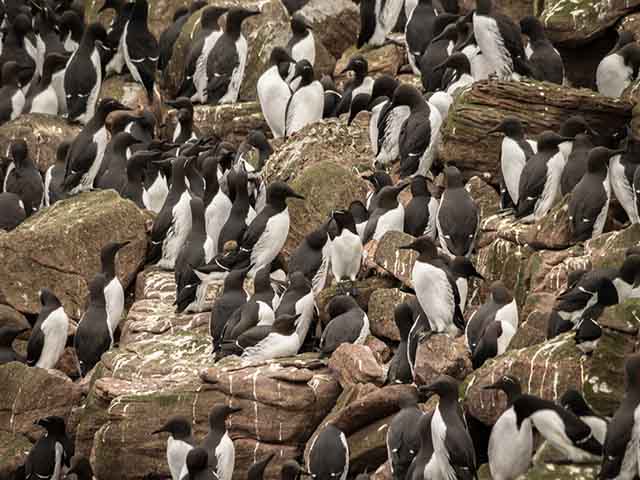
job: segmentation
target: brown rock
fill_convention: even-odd
[[[42,174],[54,163],[56,159],[56,152],[59,144],[66,140],[73,140],[80,130],[80,126],[68,124],[63,118],[40,114],[25,114],[14,120],[0,126],[0,151],[4,156],[14,139],[23,139],[27,144],[30,156]]]
[[[388,232],[379,240],[374,259],[376,264],[382,268],[405,285],[412,287],[411,277],[413,266],[417,257],[417,252],[406,250],[399,250],[399,247],[411,243],[415,238],[402,232],[394,231]]]
[[[498,213],[500,206],[500,198],[499,193],[479,176],[475,176],[470,179],[465,187],[467,189],[478,206],[480,210],[480,218],[483,220]]]
[[[376,359],[379,364],[384,364],[391,360],[393,353],[391,349],[386,343],[374,336],[370,334],[367,338],[364,345],[368,347],[373,353]]]
[[[563,200],[555,205],[535,226],[535,238],[531,243],[532,247],[540,249],[565,249],[576,243],[573,239],[572,230],[569,218],[569,201],[570,197],[568,194]]]
[[[428,385],[434,381],[441,375],[445,374],[453,377],[459,380],[463,380],[472,370],[470,355],[465,343],[464,337],[459,337],[455,339],[443,334],[437,334],[429,337],[424,341],[419,344],[416,355],[415,372],[415,379],[417,384],[421,384]]]
[[[390,44],[377,48],[359,50],[354,46],[346,50],[335,66],[334,77],[338,84],[345,84],[348,79],[348,75],[342,73],[351,58],[356,55],[362,55],[367,61],[370,76],[378,76],[384,74],[395,76],[400,68],[406,61],[406,50],[398,45]]]
[[[30,328],[30,325],[26,318],[19,312],[12,308],[7,305],[0,305],[0,326],[13,326],[19,328]]]
[[[345,389],[354,384],[359,383],[371,383],[380,386],[385,382],[385,374],[382,367],[369,347],[362,345],[355,345],[344,343],[332,354],[329,363],[329,367],[336,376],[342,388]]]
[[[370,324],[371,332],[378,337],[385,338],[396,342],[400,342],[400,334],[394,319],[394,310],[397,305],[407,300],[407,298],[413,296],[403,292],[398,289],[379,289],[372,294],[369,304],[368,313]]]
[[[348,0],[333,0],[329,2],[322,0],[309,0],[299,12],[310,24],[314,30],[314,34],[327,49],[333,57],[340,58],[345,50],[355,43],[359,32],[360,22],[359,8],[352,2]]]
[[[11,478],[19,466],[23,465],[32,446],[28,439],[23,434],[14,434],[0,430],[0,478],[7,479]]]
[[[450,110],[444,129],[439,155],[442,162],[454,162],[467,179],[477,174],[493,185],[498,184],[499,156],[502,137],[498,135],[486,135],[486,131],[495,125],[506,116],[516,116],[524,122],[528,138],[534,136],[545,130],[558,130],[562,122],[570,115],[582,114],[591,126],[604,136],[627,123],[631,112],[631,105],[623,101],[603,97],[590,90],[568,88],[540,82],[483,82],[475,82],[472,88],[460,95]]]
[[[145,223],[148,216],[130,201],[122,199],[116,192],[111,190],[81,194],[60,202],[49,208],[39,212],[8,234],[0,237],[0,276],[7,280],[0,285],[0,302],[7,304],[21,312],[36,314],[40,309],[38,290],[47,287],[57,294],[70,317],[78,319],[84,309],[87,292],[87,284],[100,267],[100,250],[107,241],[132,241],[117,255],[117,271],[125,289],[134,279],[138,268],[143,264],[147,243]]]
[[[521,18],[528,15],[537,15],[541,12],[536,11],[542,7],[532,0],[506,0],[508,1],[495,2],[495,7],[496,11],[508,16],[515,22],[518,23]],[[474,9],[476,3],[472,0],[459,0],[458,3],[462,11],[466,13]]]
[[[60,416],[66,419],[70,416],[72,409],[80,402],[80,392],[67,376],[55,370],[47,370],[35,367],[31,368],[21,363],[13,362],[0,366],[0,383],[3,387],[3,393],[0,397],[0,431],[9,433],[13,435],[18,434],[24,435],[34,442],[41,435],[42,429],[34,425],[35,420],[52,415]]]

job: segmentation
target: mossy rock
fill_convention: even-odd
[[[0,431],[0,478],[11,478],[13,474],[19,466],[23,464],[32,446],[31,442],[23,434],[13,434],[8,432]]]

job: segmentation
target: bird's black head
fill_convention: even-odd
[[[513,296],[509,290],[506,287],[502,281],[498,280],[491,284],[490,288],[491,296],[494,302],[500,305],[505,305],[513,301]]]
[[[367,93],[360,93],[353,98],[351,106],[347,123],[349,125],[351,125],[353,121],[360,112],[365,111],[370,111],[370,106],[371,96]]]
[[[184,439],[190,437],[192,431],[190,422],[184,417],[180,416],[176,416],[171,418],[160,428],[152,432],[152,434],[156,434],[164,432],[168,433],[176,439]]]
[[[404,250],[413,250],[419,253],[421,258],[428,259],[435,259],[437,256],[437,248],[434,242],[429,236],[423,236],[416,239],[409,244],[399,247],[399,249]]]
[[[363,78],[367,75],[368,71],[368,62],[362,55],[358,55],[351,58],[348,63],[346,67],[342,70],[341,75],[352,70],[358,78]]]
[[[202,11],[201,20],[201,24],[203,28],[212,29],[217,29],[219,20],[221,16],[225,14],[229,9],[225,7],[213,6],[209,6]]]
[[[346,228],[353,232],[357,231],[356,230],[355,225],[355,220],[351,211],[349,210],[333,210],[331,215],[336,224],[338,228],[338,234],[342,234],[342,230]]]
[[[564,408],[570,411],[579,417],[593,415],[593,412],[586,402],[583,396],[575,389],[568,389],[562,396],[559,401],[560,405]]]
[[[43,75],[52,75],[66,67],[69,57],[70,56],[55,52],[51,52],[46,55],[44,62],[43,69]]]
[[[384,187],[393,185],[393,181],[390,175],[386,171],[382,170],[376,170],[373,174],[369,175],[363,175],[362,178],[367,181],[371,183],[377,193]]]
[[[303,272],[299,271],[294,271],[289,274],[289,289],[305,292],[303,291],[310,291],[311,287],[311,283],[306,277]]]
[[[193,120],[193,118],[192,114],[189,110],[181,108],[178,112],[177,117],[178,121],[182,124],[187,124]]]
[[[57,296],[50,290],[46,288],[44,288],[39,291],[40,302],[43,307],[46,306],[54,308],[57,308],[61,306],[61,304]]]
[[[486,326],[477,345],[473,350],[471,358],[472,362],[472,366],[474,370],[480,368],[488,359],[493,358],[498,355],[498,348],[497,339],[503,334],[502,323],[493,321]]]
[[[16,15],[13,21],[12,26],[14,31],[19,35],[23,36],[29,33],[32,29],[32,24],[30,16],[24,13],[19,13],[21,14]]]
[[[430,192],[428,188],[427,177],[418,174],[413,176],[411,180],[411,191],[412,197],[431,197]]]
[[[285,48],[281,47],[274,47],[271,52],[270,57],[270,66],[277,66],[284,63],[287,64],[291,63],[295,63],[295,61],[290,55]]]
[[[519,379],[511,375],[504,375],[493,383],[482,388],[489,390],[499,390],[504,392],[511,403],[517,396],[521,394],[521,385]]]
[[[414,87],[410,85],[406,84],[401,84],[395,91],[393,96],[392,103],[392,107],[401,106],[406,106],[413,108],[417,106],[422,105],[426,103],[421,93]]]
[[[28,147],[26,142],[22,139],[15,139],[11,144],[10,149],[10,153],[15,163],[19,165],[22,164],[28,155]]]
[[[102,305],[105,301],[105,297],[104,290],[108,282],[107,277],[102,273],[97,273],[89,283],[88,287],[90,299],[92,303]]]
[[[71,32],[73,37],[76,38],[82,35],[82,31],[84,30],[84,23],[82,18],[79,13],[72,9],[67,9],[69,10],[64,11],[60,17],[60,21],[61,29],[64,34],[64,31]]]
[[[173,100],[166,100],[165,103],[169,106],[173,108],[178,110],[183,109],[193,112],[194,108],[191,100],[187,97],[179,97]]]
[[[231,8],[227,14],[227,18],[226,22],[227,26],[227,32],[239,32],[243,21],[249,17],[261,14],[260,10],[250,10],[242,8]]]
[[[106,244],[101,250],[101,261],[103,265],[113,262],[118,251],[130,244],[130,241],[118,242],[113,241]]]
[[[447,375],[442,375],[434,382],[426,386],[420,386],[419,389],[422,394],[438,395],[442,400],[453,400],[457,401],[458,395],[458,388],[459,382],[453,378]]]
[[[296,480],[299,475],[304,475],[309,476],[312,474],[302,468],[295,460],[289,460],[283,464],[281,472],[281,480]]]
[[[635,287],[640,285],[640,255],[630,255],[625,258],[619,272],[619,277],[627,283],[632,285]]]
[[[487,132],[488,134],[497,133],[502,133],[511,138],[522,138],[524,135],[524,129],[522,123],[518,118],[514,117],[507,117],[502,120],[502,122],[492,129]]]
[[[587,162],[587,168],[589,172],[607,171],[610,158],[616,155],[620,155],[626,151],[624,149],[614,150],[603,147],[596,147],[589,151]]]
[[[443,69],[450,68],[455,70],[461,73],[465,73],[469,74],[471,70],[470,63],[468,58],[465,54],[461,53],[454,53],[445,60],[445,61],[434,67],[434,71],[438,71]]]
[[[539,135],[538,140],[538,151],[551,150],[557,150],[559,145],[564,142],[573,140],[573,137],[567,137],[559,135],[552,131],[544,131]]]
[[[349,311],[353,309],[360,309],[360,307],[356,301],[352,296],[348,295],[337,295],[331,299],[327,307],[327,312],[330,318],[332,319]]]
[[[574,137],[581,133],[589,133],[593,135],[597,135],[597,132],[593,131],[587,122],[585,118],[581,115],[574,115],[569,118],[563,123],[559,132],[561,136],[568,137]]]
[[[248,144],[262,152],[270,154],[273,150],[265,134],[262,130],[251,130],[247,136],[246,140]]]
[[[372,90],[371,97],[374,100],[380,97],[386,97],[391,99],[399,83],[395,78],[389,75],[385,74],[376,78],[374,82]]]
[[[11,86],[20,87],[20,83],[19,78],[21,69],[17,62],[11,61],[6,61],[2,66],[1,72],[2,78],[2,85],[7,86]]]
[[[107,34],[106,30],[102,24],[97,22],[95,22],[88,25],[84,33],[83,39],[85,37],[92,47],[97,40],[103,44],[107,44]]]
[[[233,414],[241,411],[243,409],[240,407],[233,407],[229,405],[215,405],[211,410],[208,418],[210,430],[216,430],[224,431],[226,427],[225,428],[225,423],[228,417]]]
[[[207,468],[208,462],[208,454],[206,450],[202,448],[196,447],[189,451],[186,457],[186,465],[188,472],[192,474],[203,470]]]
[[[434,31],[438,33],[435,36],[432,40],[432,43],[443,40],[450,41],[457,41],[458,35],[458,30],[455,22],[457,21],[458,17],[453,15],[446,14],[442,14],[436,18],[436,21],[434,27]]]
[[[355,200],[349,206],[348,210],[351,214],[355,223],[362,223],[368,220],[368,212],[363,202],[359,200]]]
[[[44,418],[38,419],[34,424],[42,427],[46,429],[49,434],[54,435],[66,435],[66,426],[64,418],[57,416],[49,416]]]
[[[312,82],[314,78],[314,72],[313,67],[309,61],[304,59],[296,63],[294,75],[293,79],[302,78],[302,85],[306,85]]]
[[[450,265],[451,272],[456,276],[468,279],[474,277],[479,279],[484,280],[484,278],[476,269],[471,260],[463,256],[456,256],[451,260]]]
[[[98,11],[98,13],[101,13],[107,10],[112,9],[117,11],[118,10],[122,7],[122,3],[124,3],[120,0],[104,0],[103,4]]]
[[[640,64],[640,45],[635,42],[626,45],[617,52],[621,56],[623,57],[625,64],[631,65],[636,72]]]
[[[185,15],[189,14],[189,8],[185,6],[178,6],[174,12],[173,16],[172,21],[175,22]]]
[[[303,16],[299,13],[295,13],[292,17],[290,22],[292,31],[295,35],[303,36],[309,30],[313,29]]]
[[[304,196],[301,195],[295,192],[290,186],[285,183],[280,181],[272,182],[267,189],[267,203],[278,202],[285,202],[289,198],[295,198],[299,199],[304,200]]]
[[[446,188],[460,188],[464,187],[464,182],[460,171],[456,166],[450,165],[444,168],[445,184]]]
[[[110,113],[114,111],[121,110],[130,110],[130,108],[124,105],[119,101],[113,98],[106,97],[102,99],[99,103],[97,109],[97,114],[101,115],[105,118]]]
[[[291,335],[296,329],[296,323],[302,314],[279,314],[275,320],[273,326],[273,331],[279,333],[283,335]]]
[[[492,0],[476,0],[476,13],[477,13],[481,15],[488,15],[492,13],[493,8],[493,4]]]
[[[543,25],[537,17],[533,16],[525,16],[520,20],[520,24],[521,32],[529,37],[533,41],[544,38],[545,34]]]

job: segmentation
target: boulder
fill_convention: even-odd
[[[406,250],[399,250],[399,247],[411,243],[414,239],[412,236],[398,231],[388,231],[379,241],[375,252],[374,259],[375,263],[402,283],[407,286],[412,287],[411,277],[413,266],[417,257],[417,252]]]
[[[493,185],[497,185],[498,181],[501,135],[487,135],[486,131],[496,125],[506,116],[516,116],[524,122],[527,136],[532,137],[548,129],[556,131],[567,116],[579,114],[583,115],[592,127],[602,135],[608,135],[628,122],[631,114],[631,104],[625,101],[603,97],[590,90],[568,88],[544,82],[527,81],[521,82],[494,82],[484,81],[476,83],[458,97],[451,108],[443,130],[442,143],[439,150],[439,156],[442,161],[455,163],[467,179],[477,174]]]
[[[441,375],[445,374],[462,381],[472,370],[471,360],[469,352],[466,346],[464,337],[459,337],[455,339],[443,334],[437,334],[429,337],[421,342],[418,347],[416,354],[415,371],[415,383],[421,385],[428,385],[434,381]]]
[[[636,1],[616,0],[604,2],[599,1],[544,0],[544,9],[539,17],[545,26],[546,34],[552,42],[574,47],[586,44],[591,40],[600,35],[628,13],[635,11],[640,3]]]
[[[11,478],[13,474],[19,466],[23,465],[30,450],[32,445],[30,441],[22,434],[14,434],[0,430],[0,478],[6,479]]]
[[[583,392],[588,403],[601,415],[609,416],[614,413],[624,392],[623,369],[625,356],[633,352],[635,341],[634,337],[605,329],[603,335],[597,348],[591,356],[583,356],[575,345],[573,331],[533,347],[509,351],[501,356],[488,362],[468,376],[463,387],[465,394],[465,408],[468,413],[488,425],[493,423],[505,408],[506,400],[503,394],[485,390],[481,387],[491,384],[502,375],[509,374],[519,378],[524,391],[552,400],[557,400],[568,388],[576,388]]]
[[[247,65],[240,92],[240,100],[256,100],[256,86],[258,78],[269,67],[269,56],[272,49],[277,46],[285,46],[291,35],[289,16],[283,4],[278,0],[225,1],[215,0],[210,5],[218,4],[223,5],[236,4],[248,8],[255,8],[261,11],[261,15],[246,20],[243,24],[243,32],[248,44]],[[179,88],[183,79],[185,62],[193,36],[198,29],[202,11],[198,11],[191,16],[183,28],[174,46],[173,54],[167,68],[162,72],[161,85],[171,98],[178,94]],[[328,51],[318,32],[327,27],[325,19],[318,18],[318,22],[312,22],[312,27],[320,27],[314,31],[316,38],[316,50],[315,71],[318,76],[333,72],[335,61],[335,55]],[[331,4],[325,10],[334,14],[339,10],[340,6]]]
[[[521,18],[528,15],[538,15],[540,7],[537,2],[530,0],[506,0],[508,1],[495,2],[495,10],[510,17],[514,21],[518,23]],[[462,11],[466,13],[474,9],[476,3],[472,0],[459,0],[458,3]]]
[[[79,404],[81,397],[81,392],[67,376],[55,370],[48,370],[35,367],[31,368],[22,363],[13,362],[0,366],[0,383],[3,387],[3,393],[0,397],[0,432],[12,435],[23,435],[33,442],[42,434],[42,428],[34,425],[35,421],[46,416],[55,415],[68,419],[74,407]]]
[[[117,99],[126,106],[132,109],[136,109],[140,105],[148,105],[147,93],[142,85],[124,76],[112,76],[105,80],[102,84],[100,92],[100,99],[109,97]]]
[[[369,335],[366,340],[364,344],[366,346],[372,351],[376,359],[379,364],[384,364],[391,360],[393,353],[390,347],[386,343],[375,336]]]
[[[70,317],[78,319],[83,311],[87,293],[87,284],[100,268],[100,250],[107,241],[131,241],[117,256],[117,269],[119,277],[125,288],[133,281],[138,270],[144,261],[147,244],[147,228],[148,214],[138,209],[132,201],[122,199],[115,191],[109,190],[81,194],[59,202],[31,217],[10,233],[0,236],[0,276],[7,280],[0,285],[0,303],[6,304],[23,313],[36,314],[40,309],[38,291],[42,288],[50,288],[56,293]]]
[[[5,326],[11,326],[19,328],[30,328],[30,325],[24,315],[12,308],[7,305],[0,305],[0,325]]]
[[[342,388],[345,389],[354,384],[360,383],[364,384],[371,383],[382,387],[386,377],[383,367],[378,361],[372,350],[367,346],[344,343],[332,354],[328,364],[329,368],[336,376]]]
[[[372,295],[369,302],[368,314],[371,332],[378,337],[387,339],[396,342],[400,342],[400,333],[394,321],[394,310],[397,305],[407,300],[411,295],[405,293],[397,289],[378,289]]]
[[[498,191],[479,176],[474,176],[468,182],[465,187],[472,197],[480,209],[480,215],[481,221],[496,214],[500,209],[500,197]]]
[[[56,161],[56,152],[59,144],[66,140],[72,140],[80,131],[80,125],[68,124],[64,118],[40,114],[25,114],[12,121],[6,123],[0,126],[0,154],[6,155],[13,140],[22,138],[27,144],[30,156],[43,174]]]
[[[640,327],[640,299],[636,298],[632,298],[621,304],[606,308],[597,322],[602,326],[612,330],[631,335],[637,335]]]
[[[399,69],[406,61],[406,49],[398,45],[393,44],[389,44],[384,46],[376,48],[371,48],[365,47],[359,51],[354,45],[345,51],[342,56],[335,65],[334,78],[338,84],[344,86],[350,74],[342,73],[351,58],[356,55],[361,55],[367,60],[369,72],[369,75],[374,76],[385,74],[395,77]]]

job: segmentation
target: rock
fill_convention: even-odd
[[[601,415],[608,416],[614,413],[624,392],[623,370],[624,358],[634,350],[634,337],[610,331],[605,329],[599,344],[592,356],[586,357],[576,348],[572,332],[563,335],[539,345],[519,350],[512,350],[486,363],[465,380],[465,408],[468,413],[488,425],[493,423],[505,408],[506,402],[504,395],[482,389],[483,386],[490,384],[505,373],[520,379],[524,391],[555,401],[569,388],[576,388],[584,393],[586,400],[593,409]]]
[[[280,0],[225,1],[217,0],[208,4],[228,5],[232,3],[247,8],[258,8],[262,13],[258,16],[247,19],[243,24],[243,32],[248,44],[247,65],[240,92],[240,101],[256,100],[256,86],[258,78],[269,67],[269,56],[273,47],[286,45],[291,35],[289,16]],[[193,35],[199,28],[199,24],[202,11],[198,11],[192,15],[183,28],[181,33],[174,46],[173,54],[168,65],[162,74],[161,82],[162,86],[172,98],[176,96],[183,79],[185,62]],[[316,33],[322,29],[313,31],[317,38],[316,43],[316,57],[314,69],[319,79],[322,74],[329,74],[333,72],[336,57],[326,48],[320,34]],[[325,27],[323,20],[319,18],[317,22],[312,22],[312,27]],[[335,13],[339,7],[335,5],[329,5],[327,11]]]
[[[441,375],[445,374],[453,377],[459,380],[463,380],[472,370],[470,355],[465,343],[464,337],[459,337],[455,339],[443,334],[437,334],[429,337],[426,341],[422,341],[419,345],[416,353],[415,374],[415,378],[416,384],[423,385],[429,385]]]
[[[599,466],[573,464],[575,465],[559,465],[551,463],[539,463],[533,465],[526,474],[527,480],[581,480],[589,478],[595,478],[600,470]]]
[[[147,105],[148,101],[145,89],[138,83],[123,76],[112,76],[105,80],[102,84],[100,92],[100,99],[109,97],[117,99],[126,106],[132,109],[136,109],[140,105]]]
[[[412,296],[403,292],[398,289],[378,289],[372,295],[369,302],[368,314],[371,332],[378,337],[384,338],[396,342],[400,342],[400,334],[394,319],[394,310],[397,305],[405,301]]]
[[[640,3],[636,1],[616,0],[609,2],[594,1],[544,0],[544,9],[539,18],[545,26],[546,34],[552,42],[574,47],[583,45],[601,34],[627,14],[635,10]]]
[[[479,176],[474,176],[469,181],[465,187],[472,197],[480,209],[480,218],[483,220],[498,213],[500,206],[500,198],[499,193]]]
[[[23,465],[30,450],[32,445],[30,441],[22,434],[13,434],[4,431],[0,431],[0,478],[7,479],[12,478],[12,476],[19,466]]]
[[[624,101],[603,97],[590,90],[568,88],[550,84],[530,81],[520,82],[492,82],[482,81],[475,84],[457,98],[450,110],[444,129],[439,154],[441,161],[455,163],[467,180],[477,174],[492,185],[498,185],[499,158],[502,135],[486,135],[486,131],[496,125],[500,120],[509,115],[518,117],[524,122],[528,138],[549,129],[557,131],[561,123],[570,115],[582,114],[591,126],[604,137],[628,122],[632,106]]]
[[[506,1],[496,2],[495,5],[496,11],[508,16],[517,23],[518,23],[521,18],[528,15],[537,15],[541,12],[538,11],[541,7],[535,2],[531,0],[508,0]],[[476,3],[472,0],[459,0],[458,3],[462,11],[466,13],[474,9]]]
[[[569,218],[569,203],[570,197],[568,194],[564,199],[555,205],[535,226],[535,236],[531,244],[532,247],[539,249],[565,249],[576,243],[572,236],[572,229]]]
[[[322,0],[309,0],[299,12],[312,26],[314,34],[327,49],[334,58],[340,58],[345,50],[356,43],[360,25],[359,7],[349,0],[333,0],[329,2]]]
[[[262,115],[259,103],[255,102],[245,102],[231,105],[221,105],[217,106],[205,105],[197,105],[194,109],[194,126],[199,129],[202,136],[214,136],[238,146],[245,138],[249,131],[256,129],[268,132],[269,128]],[[175,127],[177,110],[169,110],[165,120],[167,127],[164,135],[169,136]]]
[[[632,298],[621,304],[606,308],[598,321],[601,326],[623,333],[633,335],[637,335],[640,327],[640,299]]]
[[[640,37],[640,14],[636,13],[632,13],[625,16],[620,23],[616,26],[617,33],[624,31],[628,31],[632,33],[636,42]]]
[[[367,60],[369,71],[369,75],[374,76],[385,74],[395,77],[399,69],[406,61],[406,50],[398,45],[390,44],[380,47],[371,49],[366,47],[359,51],[354,45],[344,52],[342,56],[335,65],[334,78],[338,84],[344,85],[348,78],[348,73],[342,73],[351,58],[356,55],[361,55]]]
[[[80,130],[80,126],[68,124],[62,117],[57,117],[41,114],[25,114],[14,120],[0,126],[0,153],[8,156],[8,149],[14,139],[23,139],[27,144],[31,158],[33,159],[41,173],[45,172],[47,168],[55,163],[57,147],[65,140],[73,140]]]
[[[0,305],[0,326],[12,326],[20,328],[30,328],[30,325],[26,318],[19,312],[12,308],[7,305]]]
[[[55,204],[31,217],[13,231],[0,237],[0,276],[8,280],[0,284],[0,303],[6,303],[20,312],[35,314],[40,310],[38,290],[45,287],[52,289],[58,296],[69,316],[78,319],[83,311],[87,293],[87,284],[100,268],[100,250],[107,241],[131,241],[129,245],[119,252],[117,259],[118,275],[125,288],[133,281],[138,270],[144,261],[147,243],[146,224],[148,215],[136,207],[131,201],[122,199],[116,192],[109,190],[81,194]]]
[[[346,343],[339,346],[337,350],[332,354],[328,365],[330,369],[336,376],[342,388],[345,389],[354,384],[361,383],[365,384],[370,383],[380,386],[384,383],[386,377],[383,369],[370,348],[364,345],[355,345]]]
[[[391,360],[393,353],[391,349],[387,344],[373,335],[369,335],[366,340],[364,345],[366,345],[373,353],[376,359],[379,364],[384,364]]]
[[[19,434],[24,435],[32,442],[41,436],[42,428],[34,425],[35,421],[46,416],[55,415],[68,419],[74,406],[78,404],[81,396],[80,391],[67,376],[55,370],[49,370],[38,368],[31,368],[21,363],[11,362],[0,367],[0,383],[3,387],[3,393],[0,397],[0,431],[13,435]]]
[[[374,262],[405,285],[412,287],[411,276],[413,265],[417,257],[417,252],[406,250],[398,250],[399,247],[410,243],[415,239],[411,236],[400,231],[389,231],[383,236],[378,243],[374,258]]]

